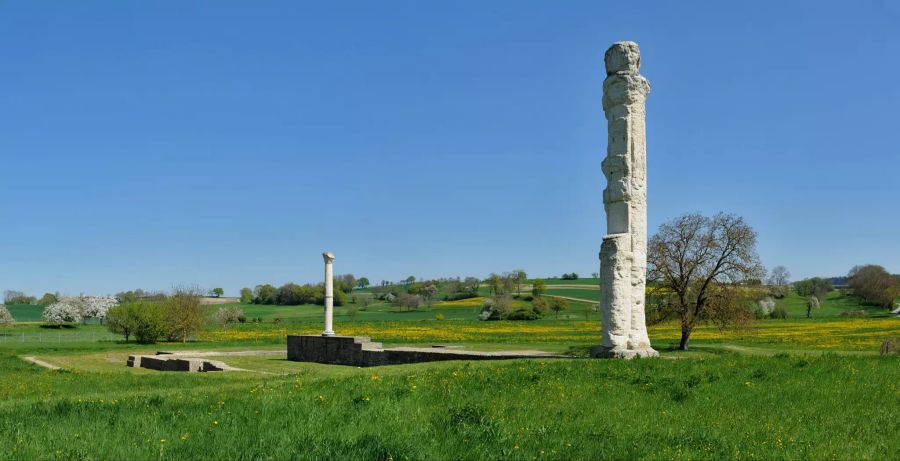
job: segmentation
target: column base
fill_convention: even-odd
[[[611,348],[602,345],[600,346],[595,346],[591,348],[591,358],[598,358],[632,359],[638,357],[645,358],[658,357],[659,353],[650,347],[639,349]]]
[[[330,337],[336,335],[334,331],[323,331],[321,335],[322,336]]]

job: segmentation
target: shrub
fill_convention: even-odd
[[[473,298],[478,296],[478,293],[466,292],[458,292],[449,294],[444,297],[444,300],[449,301],[453,301]]]
[[[401,307],[404,307],[408,309],[418,309],[422,305],[423,301],[422,297],[419,295],[413,295],[405,293],[401,293],[396,299],[395,303]]]
[[[506,317],[507,320],[537,320],[542,316],[533,310],[527,309],[520,309],[509,313]]]
[[[776,306],[773,311],[769,314],[769,317],[773,319],[784,319],[788,318],[788,314],[786,310],[783,306]]]
[[[224,307],[218,309],[215,314],[215,321],[226,326],[233,323],[243,323],[247,320],[242,309],[238,307]]]
[[[806,303],[807,309],[807,318],[811,318],[812,311],[819,309],[820,305],[819,299],[815,296],[809,296]]]
[[[549,303],[549,309],[553,311],[558,319],[558,317],[560,312],[568,309],[568,303],[566,299],[555,297],[551,297]]]
[[[543,297],[537,296],[532,299],[532,310],[536,313],[541,316],[547,312],[549,307],[547,301]]]
[[[888,339],[883,342],[880,353],[882,356],[891,354],[900,355],[900,338],[894,338],[892,339]]]
[[[436,312],[435,319],[438,321],[443,321],[445,318],[444,314],[442,312],[438,312],[437,314]]]
[[[146,300],[139,300],[126,303],[110,308],[107,314],[107,327],[111,332],[122,334],[127,342],[133,335],[138,342],[147,343],[152,343],[168,335],[168,323],[166,317],[166,309],[163,303]]]
[[[496,317],[496,319],[505,319],[509,314],[512,308],[512,298],[507,295],[494,296],[494,301],[492,307],[493,312],[492,317]]]
[[[5,305],[0,304],[0,325],[14,325],[15,321],[8,310]]]
[[[485,300],[482,306],[482,311],[479,315],[479,319],[484,320],[499,320],[506,319],[512,309],[512,298],[507,295],[499,295],[492,298],[486,299]]]
[[[492,318],[494,301],[490,298],[486,298],[483,302],[481,311],[479,314],[479,320],[491,320]]]
[[[769,318],[776,308],[776,304],[773,298],[767,297],[759,301],[758,302],[754,311],[754,316],[758,319]]]
[[[77,298],[64,298],[59,301],[48,306],[43,310],[42,319],[46,324],[60,325],[64,323],[76,323],[82,321],[83,304],[81,300]]]

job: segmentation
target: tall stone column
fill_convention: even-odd
[[[321,336],[334,336],[335,334],[333,330],[333,262],[335,258],[333,254],[329,252],[325,252],[322,254],[325,264],[325,286],[324,309],[324,329]]]
[[[640,50],[635,42],[616,42],[605,53],[606,78],[604,82],[603,108],[608,122],[608,143],[607,156],[601,166],[608,183],[603,195],[607,221],[607,234],[603,239],[600,254],[602,345],[592,348],[592,355],[596,357],[628,358],[658,356],[657,352],[650,347],[645,320],[646,252],[647,243],[645,102],[650,90],[649,82],[640,74]]]

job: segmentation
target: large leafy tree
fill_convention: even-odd
[[[890,308],[898,294],[900,294],[900,277],[891,275],[885,268],[879,265],[869,264],[852,268],[848,275],[848,284],[853,290],[855,295],[859,296],[869,303],[879,305]]]
[[[722,326],[749,321],[751,315],[746,305],[749,289],[743,285],[749,281],[762,279],[765,271],[756,252],[757,234],[741,217],[729,214],[720,213],[710,217],[697,214],[686,214],[663,224],[655,235],[648,241],[648,278],[673,293],[670,307],[681,323],[680,350],[687,350],[692,331],[701,322],[710,321]]]

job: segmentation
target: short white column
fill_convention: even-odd
[[[323,256],[325,263],[325,286],[324,309],[324,329],[322,333],[323,336],[334,336],[335,334],[333,330],[333,262],[335,258],[333,254],[329,252],[324,252]]]

